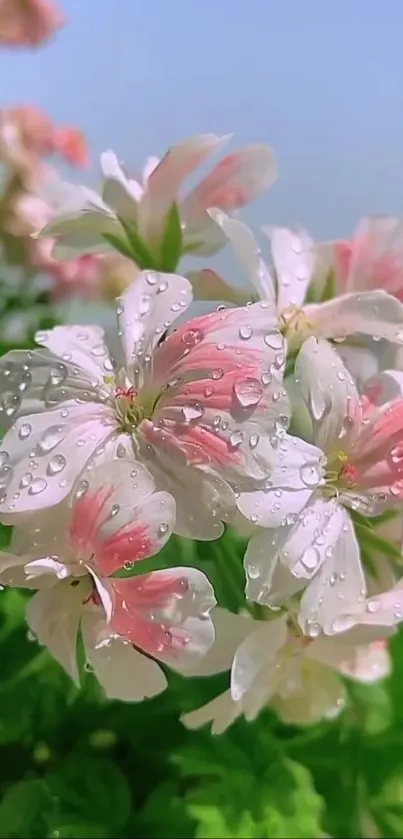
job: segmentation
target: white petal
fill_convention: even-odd
[[[94,670],[96,677],[103,688],[108,698],[126,701],[138,701],[155,696],[163,691],[167,684],[165,676],[158,664],[140,653],[130,644],[113,635],[105,622],[99,618],[99,613],[88,610],[84,614],[81,623],[87,662]]]
[[[351,609],[355,609],[363,601],[365,594],[365,580],[360,558],[360,551],[351,520],[347,512],[338,508],[342,513],[342,525],[337,540],[317,573],[304,593],[300,605],[299,622],[302,629],[308,634],[318,633],[320,629],[326,634],[330,635],[347,630],[356,622],[349,613]]]
[[[215,631],[214,643],[201,660],[193,667],[187,671],[186,675],[193,676],[210,676],[230,669],[237,648],[251,631],[255,623],[248,615],[234,614],[225,609],[218,606],[213,609],[211,613]]]
[[[104,339],[104,330],[98,326],[68,326],[56,326],[52,330],[38,332],[35,337],[36,341],[50,350],[64,362],[67,370],[72,369],[66,365],[68,363],[80,369],[76,375],[80,381],[80,376],[87,375],[87,388],[98,388],[99,398],[102,394],[102,387],[104,383],[104,377],[111,374],[113,368]],[[62,369],[58,377],[62,380],[64,374]]]
[[[49,411],[19,418],[3,440],[2,463],[0,470],[0,483],[2,498],[0,502],[0,512],[3,522],[22,512],[30,512],[55,505],[66,497],[94,452],[113,431],[113,422],[106,407],[102,405],[65,402],[61,411]],[[29,423],[30,429],[26,436],[25,428]]]
[[[300,590],[304,585],[304,581],[293,575],[288,567],[281,562],[282,552],[287,548],[287,541],[292,531],[290,527],[273,528],[258,528],[255,534],[250,538],[244,559],[245,574],[247,581],[245,591],[246,599],[269,606],[277,605],[286,601]]]
[[[241,704],[232,700],[230,690],[223,693],[195,711],[182,715],[180,719],[188,729],[193,730],[201,727],[207,723],[212,723],[211,729],[213,734],[218,735],[223,733],[235,720],[242,712],[242,708]]]
[[[7,428],[19,417],[52,408],[69,399],[76,399],[82,402],[99,400],[100,396],[99,384],[95,388],[93,370],[78,368],[73,361],[73,351],[65,352],[65,344],[63,344],[64,349],[55,354],[48,350],[37,349],[32,351],[13,350],[2,357],[0,361],[0,419],[2,427]]]
[[[304,668],[302,672],[302,683],[295,691],[275,698],[273,705],[284,722],[295,725],[311,724],[324,719],[333,719],[341,713],[345,704],[345,689],[340,679],[330,668],[312,662],[309,667]]]
[[[183,248],[183,252],[187,253],[200,257],[212,256],[220,250],[226,245],[227,241],[225,234],[206,211],[202,216],[201,216],[191,223],[186,222],[182,240]],[[180,211],[183,212],[183,204]]]
[[[403,344],[403,306],[397,299],[382,290],[376,291],[342,295],[334,299],[318,305],[309,305],[304,308],[305,313],[312,325],[313,330],[316,335],[328,338],[338,339],[356,334],[360,334],[372,336],[376,342],[382,338],[393,343]]]
[[[279,314],[290,306],[300,307],[304,301],[307,289],[313,274],[315,259],[313,248],[313,241],[307,232],[301,228],[292,229],[283,227],[266,227],[262,229],[270,240],[272,257],[276,273],[277,287],[277,307]]]
[[[236,701],[241,700],[245,693],[253,688],[253,683],[260,672],[268,667],[287,640],[287,625],[285,617],[281,617],[268,622],[264,622],[252,631],[240,646],[235,655],[231,671],[231,696]]]
[[[275,285],[267,266],[262,259],[259,247],[250,229],[241,221],[231,218],[219,209],[210,209],[209,214],[224,231],[244,272],[247,279],[258,295],[260,299],[269,301],[272,305],[271,314],[275,312]]]
[[[118,235],[121,229],[118,222],[97,196],[99,206],[94,205],[92,209],[62,213],[58,215],[47,225],[41,231],[41,236],[48,236],[55,240],[53,255],[57,260],[71,260],[84,255],[105,253],[111,250],[111,246],[106,241],[103,234],[114,233]]]
[[[295,363],[295,379],[296,387],[308,408],[312,425],[312,439],[325,452],[331,454],[335,450],[343,448],[356,430],[360,420],[359,397],[354,381],[338,355],[327,341],[310,337],[302,346]]]
[[[189,281],[184,277],[174,274],[166,274],[148,271],[142,271],[118,300],[118,319],[125,356],[128,367],[132,366],[137,360],[141,361],[141,356],[152,353],[158,342],[165,332],[188,307],[192,299],[192,290]]]
[[[137,182],[126,177],[124,172],[118,161],[116,154],[112,151],[106,151],[101,156],[101,169],[104,180],[103,187],[103,199],[106,205],[110,207],[115,211],[117,215],[124,219],[135,221],[137,214],[137,203],[141,199],[143,191]]]
[[[335,638],[318,638],[307,647],[306,656],[334,668],[344,675],[363,683],[369,684],[387,677],[391,670],[391,661],[388,650],[386,639],[380,639],[367,643],[359,643],[347,642],[347,637],[351,637],[355,630],[351,630],[347,633],[343,633]]]
[[[241,493],[237,499],[237,506],[244,516],[261,527],[276,527],[284,524],[288,516],[295,516],[304,508],[313,492],[323,483],[324,474],[323,469],[324,456],[321,450],[297,437],[286,434],[275,452],[275,461],[269,478],[266,482],[263,490],[253,491]]]
[[[79,679],[76,655],[77,637],[83,604],[83,589],[81,583],[73,586],[67,580],[55,584],[52,588],[40,590],[32,597],[27,606],[26,617],[29,627],[40,643],[47,647],[51,653],[62,666],[73,680],[78,684]]]

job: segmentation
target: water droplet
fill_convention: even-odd
[[[248,565],[248,574],[251,579],[257,579],[260,575],[260,570],[258,566],[251,564],[252,565]]]
[[[272,380],[272,373],[269,371],[263,371],[261,375],[261,381],[264,386],[266,386],[270,384]]]
[[[204,338],[204,334],[201,329],[190,329],[185,332],[182,338],[183,343],[189,346],[195,346],[201,342]]]
[[[242,325],[239,329],[239,335],[242,340],[246,340],[250,339],[253,334],[253,328],[249,325]]]
[[[114,517],[119,513],[120,509],[120,505],[118,504],[114,504],[111,509],[110,515],[112,516],[110,517]]]
[[[67,465],[67,461],[66,457],[62,454],[55,454],[50,460],[47,467],[46,471],[48,475],[52,476],[60,473]]]
[[[224,375],[224,370],[221,368],[220,368],[213,370],[211,373],[211,378],[215,380],[217,380],[221,379]]]
[[[229,443],[231,447],[235,448],[239,447],[242,443],[244,438],[244,433],[240,430],[236,430],[232,432],[231,433],[229,437]]]
[[[274,331],[269,333],[264,336],[264,340],[267,346],[275,350],[281,350],[283,347],[283,339],[279,331]]]
[[[68,369],[66,365],[62,363],[59,363],[50,369],[48,384],[52,386],[58,386],[63,383],[66,379],[68,374]]]
[[[343,614],[336,617],[332,622],[331,626],[332,632],[337,633],[346,631],[352,627],[355,623],[355,619],[353,615],[349,614]]]
[[[48,427],[43,434],[40,439],[37,447],[40,453],[46,453],[50,451],[58,445],[63,439],[64,435],[64,431],[63,426],[59,425],[54,425]]]
[[[89,482],[86,480],[82,480],[79,484],[75,493],[75,498],[78,500],[84,496],[87,491],[89,487]]]
[[[10,393],[5,395],[4,395],[1,406],[6,416],[11,417],[16,413],[21,404],[21,395],[14,393]]]
[[[27,488],[31,483],[33,479],[33,477],[32,473],[28,472],[22,476],[20,481],[19,484],[19,489],[21,490]]]
[[[36,495],[41,493],[46,490],[47,486],[47,481],[43,478],[35,478],[29,486],[28,491],[28,495]]]
[[[190,422],[201,418],[203,414],[203,406],[199,403],[193,403],[192,405],[182,406],[181,410],[183,415],[186,422]]]
[[[94,346],[91,350],[91,354],[96,358],[105,356],[107,354],[107,350],[106,346],[102,343],[99,344]]]
[[[249,444],[250,448],[254,449],[258,445],[260,438],[258,433],[252,433],[250,436],[249,440]]]
[[[169,525],[167,522],[163,522],[159,525],[158,530],[158,536],[164,536],[169,530]]]
[[[371,599],[373,600],[369,600],[366,606],[367,610],[369,613],[373,613],[377,612],[380,608],[381,604],[380,600],[376,599]]]
[[[320,561],[320,554],[317,548],[313,547],[308,547],[304,552],[301,558],[301,561],[305,568],[310,571],[316,569]]]
[[[0,467],[4,466],[5,464],[9,463],[10,459],[10,456],[8,452],[4,450],[0,451]]]
[[[307,623],[307,634],[311,637],[315,638],[316,637],[320,634],[321,628],[318,622],[308,620]]]
[[[258,379],[252,378],[247,378],[241,381],[235,382],[233,389],[239,403],[244,408],[254,407],[259,404],[263,394],[263,388],[262,384]]]
[[[23,440],[29,437],[32,431],[32,426],[28,423],[23,423],[20,427],[18,433],[19,438]]]
[[[317,464],[313,464],[305,463],[300,468],[300,477],[302,482],[309,488],[313,488],[319,485],[321,481],[323,476],[322,471]]]

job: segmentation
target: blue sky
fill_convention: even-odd
[[[319,239],[347,234],[363,213],[389,212],[403,215],[403,51],[400,44],[403,27],[403,3],[399,0],[221,0],[201,3],[189,0],[61,0],[69,23],[50,45],[36,52],[2,52],[0,60],[0,101],[3,105],[33,101],[47,110],[56,120],[77,124],[85,131],[95,156],[104,148],[113,147],[127,164],[136,168],[149,153],[161,154],[174,141],[199,132],[234,133],[233,148],[250,140],[266,140],[276,149],[280,180],[246,215],[252,223],[301,222]]]

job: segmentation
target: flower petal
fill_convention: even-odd
[[[334,719],[340,714],[344,707],[346,699],[346,692],[343,684],[339,677],[331,669],[310,661],[309,668],[305,665],[301,673],[301,683],[296,685],[295,690],[288,692],[282,692],[274,698],[273,706],[285,723],[293,725],[304,725],[314,723],[324,719]]]
[[[342,515],[342,524],[338,537],[321,566],[302,596],[299,615],[299,622],[301,627],[306,634],[317,635],[320,630],[329,635],[344,631],[354,625],[354,620],[348,613],[350,609],[354,609],[364,599],[366,587],[364,574],[361,563],[359,546],[355,534],[353,525],[349,516],[345,510],[339,507],[339,511]]]
[[[277,307],[279,314],[289,307],[301,307],[314,271],[315,259],[313,248],[313,241],[307,232],[302,228],[271,227],[265,226],[262,231],[269,237],[272,256],[276,274],[277,286]]]
[[[129,643],[123,640],[111,632],[109,627],[96,611],[86,610],[83,616],[81,625],[87,661],[109,699],[118,699],[122,701],[138,701],[155,696],[162,692],[167,686],[166,678],[158,664],[140,653]]]
[[[346,291],[367,291],[374,289],[381,288],[401,300],[403,296],[403,221],[399,218],[388,216],[373,216],[361,220],[354,233],[350,246],[351,255],[348,264]]]
[[[230,670],[237,648],[251,632],[256,624],[248,614],[234,614],[223,608],[217,606],[211,612],[215,633],[214,643],[204,656],[196,665],[187,671],[187,676],[210,676],[225,671]]]
[[[358,431],[361,418],[359,395],[352,377],[337,354],[327,341],[310,337],[303,345],[296,359],[295,366],[295,381],[297,390],[307,406],[312,425],[311,439],[326,453],[332,454],[335,450],[349,445],[349,441]]]
[[[209,212],[210,217],[222,228],[233,249],[236,258],[250,284],[261,300],[267,300],[270,304],[270,308],[267,314],[274,323],[276,319],[275,288],[274,281],[267,266],[262,258],[259,247],[250,229],[241,221],[231,218],[219,209],[211,208]]]
[[[137,214],[137,205],[143,194],[143,188],[134,180],[128,179],[119,163],[116,154],[110,150],[105,152],[101,156],[101,168],[104,181],[102,198],[106,205],[116,212],[117,215],[125,219],[135,222]]]
[[[83,379],[87,388],[100,395],[93,401],[101,401],[102,395],[108,395],[108,391],[103,387],[105,377],[114,371],[104,339],[105,335],[104,330],[98,326],[80,326],[68,325],[66,326],[57,326],[50,330],[37,332],[35,338],[36,342],[48,348],[56,356],[63,360],[63,364],[57,368],[58,375],[53,378],[60,378],[61,384],[66,374],[62,368],[66,366],[66,371],[70,371],[70,364],[79,368],[78,373],[74,370],[70,375],[74,382],[77,377],[79,385]],[[78,392],[77,396],[81,398],[81,394]]]
[[[313,492],[323,483],[324,475],[323,467],[324,457],[320,449],[294,436],[285,434],[282,440],[278,441],[274,462],[269,477],[265,483],[263,488],[255,491],[241,492],[237,498],[237,507],[245,517],[261,527],[277,527],[282,525],[287,521],[287,517],[295,518],[308,502]]]
[[[206,576],[197,569],[186,567],[178,567],[153,572],[149,574],[132,578],[110,580],[114,595],[114,610],[110,625],[115,632],[142,649],[147,653],[165,662],[181,673],[193,668],[198,659],[204,655],[214,642],[214,628],[209,612],[215,604],[214,592]]]
[[[109,435],[113,425],[104,405],[65,402],[61,411],[57,410],[31,415],[19,419],[3,438],[0,471],[0,515],[3,522],[13,519],[17,515],[53,506],[66,497],[92,455]]]
[[[211,269],[203,269],[199,271],[191,271],[187,273],[187,277],[191,283],[195,300],[221,301],[231,303],[241,306],[247,305],[248,300],[248,296],[246,292],[228,284],[221,276]]]
[[[83,604],[85,582],[73,586],[70,581],[60,581],[50,588],[45,588],[37,592],[28,603],[26,611],[26,617],[29,627],[36,637],[40,644],[46,646],[54,657],[58,661],[75,683],[79,685],[79,677],[76,656],[77,637]]]
[[[286,642],[288,633],[286,620],[283,616],[268,622],[264,622],[252,631],[240,646],[235,654],[231,672],[231,696],[236,701],[241,700],[246,692],[253,688],[253,683],[262,670],[266,670]]]
[[[227,690],[206,704],[194,711],[185,714],[180,717],[181,721],[188,729],[193,730],[201,727],[208,723],[212,723],[211,728],[212,734],[217,735],[222,734],[242,713],[242,708],[241,703],[232,701],[230,690]]]
[[[77,497],[73,499],[70,538],[77,555],[87,558],[102,576],[108,576],[123,567],[158,553],[171,535],[175,521],[175,501],[167,492],[155,492],[155,483],[145,468],[134,460],[128,461],[119,459],[101,466],[88,475],[88,487],[84,494],[80,488]]]
[[[94,372],[90,362],[86,365],[89,369],[76,366],[78,358],[75,353],[61,351],[59,356],[48,350],[37,349],[32,351],[12,350],[0,359],[0,420],[3,428],[9,428],[17,418],[52,408],[67,400],[76,399],[81,402],[98,401],[102,392],[99,384],[94,388]],[[63,326],[55,328],[63,331]],[[60,346],[65,347],[65,343],[61,342]],[[50,342],[53,347],[53,337]],[[73,363],[73,356],[77,360]],[[67,357],[72,359],[71,363]]]
[[[143,235],[148,239],[159,235],[161,231],[161,225],[172,204],[178,199],[178,191],[183,182],[192,172],[225,144],[229,138],[228,136],[220,137],[213,134],[206,134],[193,137],[171,147],[152,172],[147,181],[147,187],[141,209],[142,217],[141,222]]]
[[[376,291],[346,294],[318,305],[312,304],[304,307],[304,311],[310,322],[315,335],[327,338],[340,339],[353,335],[360,334],[372,336],[376,343],[381,339],[398,344],[403,344],[403,306],[396,298],[381,290]]]
[[[150,271],[142,271],[119,299],[117,311],[120,332],[127,365],[130,369],[135,363],[152,352],[165,332],[188,307],[192,299],[192,290],[189,281],[184,277],[174,274],[166,274]]]
[[[183,217],[185,221],[193,221],[209,208],[214,207],[230,212],[253,201],[276,180],[277,172],[273,150],[267,144],[259,143],[251,143],[240,150],[227,156],[219,162],[207,176],[191,191],[182,204]]]

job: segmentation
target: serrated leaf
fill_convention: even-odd
[[[47,832],[46,814],[53,809],[53,802],[52,797],[44,781],[37,779],[31,779],[16,784],[7,791],[0,804],[0,839],[13,839],[13,837],[39,837],[44,837]]]
[[[161,242],[159,266],[161,271],[174,272],[176,268],[182,252],[182,232],[179,212],[177,204],[173,203],[165,219],[163,234]]]

